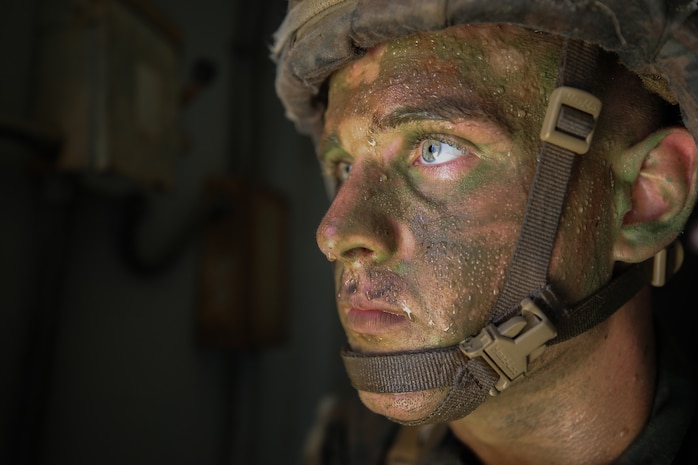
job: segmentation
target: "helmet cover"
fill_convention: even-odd
[[[641,0],[630,2],[626,0],[502,0],[290,0],[288,15],[276,33],[272,55],[277,64],[276,90],[285,108],[287,116],[301,132],[317,136],[322,129],[325,104],[322,100],[323,85],[332,72],[363,55],[365,51],[380,44],[419,32],[435,31],[459,24],[506,23],[565,37],[594,43],[618,55],[623,64],[642,78],[646,86],[670,102],[680,104],[685,126],[698,140],[698,13],[698,2],[687,0]]]

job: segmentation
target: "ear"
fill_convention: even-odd
[[[694,139],[685,128],[668,128],[655,133],[640,143],[625,150],[621,156],[621,163],[614,166],[614,171],[621,184],[616,189],[616,204],[619,208],[619,233],[616,237],[613,252],[615,260],[626,262],[639,262],[651,257],[675,239],[681,231],[695,203],[697,188],[698,151]]]

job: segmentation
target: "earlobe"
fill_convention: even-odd
[[[619,211],[619,233],[614,244],[614,260],[626,262],[639,262],[652,256],[675,239],[682,229],[690,213],[696,198],[697,183],[698,153],[694,139],[685,128],[669,128],[654,134],[638,144],[626,150],[622,156],[622,164],[614,169],[621,184],[616,192],[616,204],[628,206]]]

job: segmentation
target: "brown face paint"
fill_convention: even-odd
[[[365,352],[389,352],[452,345],[480,330],[496,300],[518,236],[539,147],[538,135],[547,97],[556,79],[551,70],[559,59],[559,47],[531,33],[503,27],[462,27],[396,41],[372,52],[336,74],[331,80],[323,141],[319,149],[327,173],[337,173],[338,162],[352,167],[318,230],[318,244],[335,265],[339,315],[353,350]],[[409,395],[364,395],[378,412],[397,418],[420,410],[419,404],[435,396]],[[427,165],[420,158],[424,145],[435,141],[460,155],[441,164]]]

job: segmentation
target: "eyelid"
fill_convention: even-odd
[[[333,155],[331,151],[329,154],[321,154],[320,159],[323,175],[326,179],[330,179],[335,186],[335,190],[338,190],[346,180],[341,176],[339,171],[342,164],[346,164],[351,167],[353,164],[353,159],[345,153],[341,151],[334,151]]]
[[[328,151],[322,152],[318,156],[320,163],[324,171],[332,169],[342,162],[353,163],[352,157],[348,155],[346,151],[335,148]]]
[[[479,157],[478,152],[474,144],[465,143],[459,138],[453,136],[437,133],[426,133],[426,132],[418,135],[415,139],[412,150],[416,152],[412,163],[415,163],[420,158],[421,154],[418,150],[426,140],[435,140],[452,146],[463,153],[463,155],[473,155]]]

